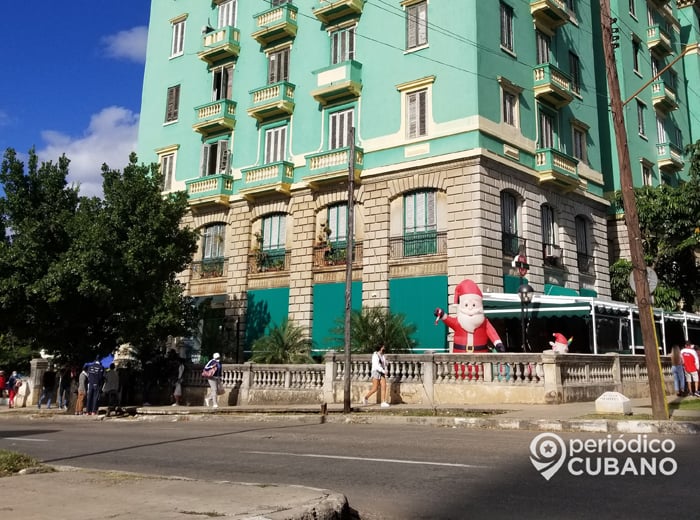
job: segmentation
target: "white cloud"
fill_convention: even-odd
[[[108,56],[119,58],[124,58],[139,63],[145,63],[147,40],[147,26],[139,26],[131,29],[119,32],[113,35],[108,35],[101,40],[104,45]]]
[[[45,148],[36,151],[41,161],[55,161],[64,153],[70,161],[68,182],[80,185],[80,195],[91,196],[102,196],[102,182],[101,169],[103,163],[107,163],[111,170],[122,170],[128,163],[129,154],[136,150],[139,115],[125,108],[113,106],[104,109],[98,113],[93,115],[84,136],[77,138],[54,131],[44,131],[41,136],[47,144]]]

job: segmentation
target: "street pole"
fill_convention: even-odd
[[[609,0],[601,0],[601,24],[605,61],[611,106],[611,111],[616,138],[620,173],[620,179],[625,221],[628,232],[630,252],[633,269],[639,316],[649,383],[653,418],[659,420],[667,420],[669,416],[665,395],[657,340],[655,331],[651,298],[642,246],[642,242],[634,191],[622,102],[619,87],[619,81],[614,56],[612,23]]]
[[[351,321],[352,287],[352,270],[354,231],[354,184],[355,162],[355,130],[352,126],[349,130],[349,153],[348,176],[348,192],[346,234],[347,239],[346,246],[345,308],[344,347],[345,360],[344,381],[344,400],[343,413],[351,413]]]

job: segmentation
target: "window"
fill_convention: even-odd
[[[633,63],[633,70],[638,73],[640,73],[640,63],[639,59],[640,55],[640,42],[636,38],[632,40]]]
[[[427,2],[423,1],[406,7],[406,48],[411,49],[420,46],[426,45],[428,41],[427,12]]]
[[[206,227],[202,235],[202,260],[212,259],[216,259],[224,257],[225,233],[225,224],[214,224]]]
[[[587,163],[586,145],[586,141],[587,133],[585,129],[577,125],[572,125],[572,155],[583,163]]]
[[[500,196],[501,208],[502,242],[502,249],[503,253],[509,256],[516,256],[519,252],[518,222],[517,209],[517,202],[515,197],[512,193],[503,191]]]
[[[510,51],[514,51],[513,24],[513,8],[502,2],[500,4],[500,42],[502,47]]]
[[[581,80],[580,59],[575,53],[571,52],[569,54],[569,66],[570,74],[572,79],[571,86],[572,90],[575,94],[580,95],[581,85]]]
[[[590,254],[589,231],[589,222],[583,217],[579,215],[575,217],[576,242],[577,254],[577,265],[580,272],[585,273],[590,273],[592,269],[593,259]]]
[[[282,214],[274,214],[263,218],[261,229],[261,242],[260,247],[265,254],[265,267],[280,267],[284,266],[285,259],[286,237],[286,215]]]
[[[663,118],[658,115],[656,117],[657,139],[657,143],[667,143],[668,139],[665,127],[665,122]]]
[[[567,9],[571,15],[575,15],[576,13],[576,5],[575,0],[566,0],[566,3]]]
[[[418,191],[404,196],[404,256],[414,256],[430,254],[435,254],[437,250],[436,191]]]
[[[201,167],[201,176],[215,175],[217,174],[226,173],[228,168],[228,141],[225,139],[210,143],[205,143],[202,148]]]
[[[290,48],[288,47],[269,54],[268,59],[268,84],[273,84],[278,82],[287,81],[289,78],[289,64]]]
[[[166,107],[165,122],[167,123],[179,120],[178,119],[179,111],[180,85],[176,85],[167,89]]]
[[[540,108],[539,119],[540,125],[539,132],[539,149],[547,149],[554,148],[555,117],[549,112]]]
[[[541,227],[543,247],[543,257],[545,265],[554,266],[559,266],[561,257],[561,249],[558,244],[556,222],[554,209],[548,204],[541,205]]]
[[[636,0],[629,0],[629,12],[632,17],[636,18]]]
[[[646,163],[642,163],[641,168],[642,166],[642,182],[644,186],[653,186],[653,171],[650,165]]]
[[[658,58],[653,55],[651,57],[651,67],[652,77],[656,77],[660,69],[662,68]]]
[[[551,38],[545,34],[540,31],[536,31],[537,64],[544,64],[549,63],[550,59],[550,54]]]
[[[656,25],[656,21],[655,21],[653,8],[649,5],[647,3],[647,22],[649,26],[653,26]]]
[[[407,118],[406,125],[408,138],[415,138],[427,135],[426,120],[427,122],[427,89],[423,89],[418,91],[406,94],[406,110]]]
[[[218,27],[221,28],[229,26],[234,27],[236,26],[236,0],[227,0],[220,3],[218,9]]]
[[[216,68],[213,73],[212,100],[215,101],[226,99],[232,99],[233,65],[227,65],[227,66]]]
[[[291,3],[291,0],[271,0],[271,6],[273,7],[283,5],[289,3]]]
[[[278,127],[266,130],[265,135],[265,152],[264,163],[267,164],[284,161],[286,157],[285,151],[286,149],[286,135],[287,127],[285,126]]]
[[[331,34],[331,64],[337,64],[346,61],[355,59],[355,28],[351,27],[343,30],[335,31]]]
[[[637,108],[638,128],[638,132],[640,136],[646,136],[645,127],[645,105],[641,101],[637,100]]]
[[[168,191],[172,189],[172,183],[174,178],[175,168],[175,152],[169,153],[160,156],[160,172],[162,176],[162,191]]]
[[[347,204],[339,204],[328,207],[327,224],[331,231],[329,239],[334,247],[342,247],[346,245],[347,241],[347,226],[348,208]]]
[[[329,149],[345,148],[345,147],[349,146],[349,130],[353,127],[354,113],[354,109],[347,109],[330,114],[329,137]]]
[[[171,54],[171,58],[182,55],[184,52],[185,24],[185,20],[183,19],[172,23],[172,33]]]
[[[682,133],[681,129],[679,127],[675,126],[674,125],[673,132],[674,138],[673,143],[682,149],[683,148],[682,143],[683,145]]]
[[[517,96],[511,92],[503,90],[503,122],[512,126],[517,126]]]

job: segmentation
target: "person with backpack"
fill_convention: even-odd
[[[685,377],[688,387],[688,392],[690,396],[700,397],[700,394],[698,386],[698,369],[700,366],[700,361],[694,346],[687,340],[684,347],[681,351],[681,354],[685,370]]]
[[[218,408],[218,388],[222,372],[222,367],[219,353],[214,353],[212,358],[205,366],[202,373],[203,377],[209,382],[209,391],[204,400],[204,403],[206,407],[212,406],[214,408]]]
[[[8,404],[9,408],[13,408],[15,404],[15,397],[18,389],[21,384],[21,380],[18,375],[16,371],[13,371],[7,381],[8,399]]]

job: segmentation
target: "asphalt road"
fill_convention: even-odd
[[[690,512],[684,507],[697,502],[700,475],[697,436],[664,437],[627,435],[608,438],[602,434],[562,434],[535,442],[537,432],[476,430],[407,425],[317,424],[306,425],[282,420],[275,422],[246,422],[234,419],[180,422],[173,421],[79,420],[57,418],[52,420],[3,419],[0,423],[0,448],[26,452],[48,463],[218,480],[291,484],[325,488],[344,493],[362,520],[390,519],[539,518],[633,518],[668,517],[670,511]],[[546,480],[531,462],[531,449],[545,471],[561,459],[561,468]],[[560,447],[557,439],[563,439],[565,455],[549,457],[549,449]]]

